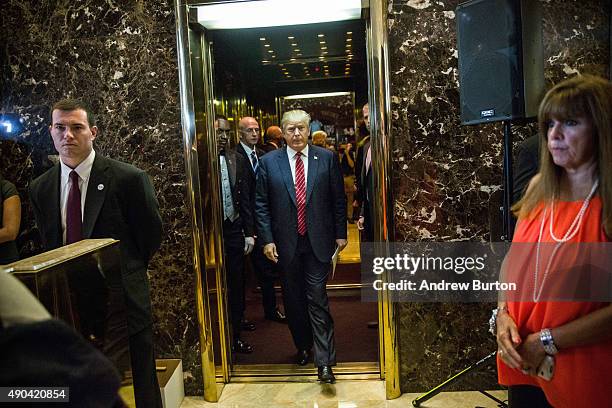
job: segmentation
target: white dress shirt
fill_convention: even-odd
[[[81,195],[81,215],[83,220],[84,213],[84,209],[86,198],[87,189],[90,177],[92,167],[95,157],[95,151],[92,149],[91,153],[75,168],[73,169],[66,165],[60,158],[61,173],[60,188],[60,199],[61,219],[63,243],[65,244],[66,240],[66,226],[67,204],[68,197],[71,185],[69,174],[73,170],[79,175],[79,188]]]
[[[295,177],[296,170],[295,172],[296,166],[296,155],[297,151],[288,146],[287,147],[287,153],[292,174],[292,178],[295,186],[295,182],[296,176]],[[304,167],[305,184],[307,187],[308,167],[308,152],[309,146],[307,143],[305,147],[301,152],[303,157],[301,157]]]

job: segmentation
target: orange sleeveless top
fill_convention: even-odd
[[[498,358],[497,362],[499,383],[503,385],[531,385],[539,387],[543,390],[550,404],[557,408],[596,407],[612,407],[612,339],[592,345],[576,347],[560,350],[555,359],[554,375],[551,381],[523,374],[520,370],[510,368]],[[516,323],[522,340],[529,334],[537,332],[544,328],[553,328],[563,325],[609,304],[598,302],[556,302],[542,301],[537,303],[530,301],[513,302],[509,301],[508,306],[509,313]],[[601,199],[596,195],[591,201],[585,213],[578,233],[570,242],[608,242],[603,229],[601,216],[602,206]],[[555,236],[563,236],[582,207],[583,201],[557,202],[555,206],[553,225]],[[512,242],[537,242],[541,228],[543,205],[534,210],[535,216],[520,220]],[[550,208],[546,214],[546,220],[541,242],[546,243],[554,242],[549,233]],[[525,261],[535,264],[535,250]]]

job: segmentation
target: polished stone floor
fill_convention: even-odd
[[[385,400],[384,381],[340,381],[333,385],[322,386],[315,382],[293,383],[245,384],[234,383],[226,385],[218,403],[207,403],[200,397],[186,397],[180,408],[218,407],[229,408],[257,408],[261,407],[272,408],[355,408],[412,407],[412,401],[421,394],[405,394],[394,400]],[[479,393],[475,392],[450,392],[442,393],[425,402],[421,406],[425,408],[497,408],[497,403]],[[505,400],[508,394],[504,391],[492,391],[494,395],[501,400]]]

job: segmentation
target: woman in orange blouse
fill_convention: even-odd
[[[601,407],[612,406],[610,391],[612,387],[612,305],[608,302],[548,302],[542,294],[565,277],[555,271],[540,254],[540,243],[559,246],[574,242],[608,242],[612,236],[612,86],[609,81],[596,77],[579,75],[558,84],[547,93],[540,106],[539,114],[541,163],[539,172],[531,181],[525,195],[513,208],[519,220],[513,242],[535,243],[529,256],[517,261],[524,280],[533,282],[528,301],[499,301],[495,319],[498,350],[498,373],[500,383],[509,387],[509,407]],[[552,378],[544,379],[537,375],[539,369],[551,361],[555,363]]]

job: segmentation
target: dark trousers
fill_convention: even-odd
[[[552,408],[552,405],[549,404],[542,389],[538,387],[529,385],[508,386],[508,404],[509,408]]]
[[[159,384],[157,379],[153,343],[152,339],[153,337],[152,326],[148,326],[138,332],[130,335],[129,341],[133,380],[135,400],[137,408],[162,408]]]
[[[277,265],[267,259],[263,253],[263,247],[260,241],[256,241],[256,245],[250,257],[254,271],[262,292],[262,303],[265,316],[274,316],[277,307],[276,296],[274,286],[274,282],[278,276],[277,269]]]
[[[244,288],[245,284],[244,279],[244,237],[241,224],[238,220],[231,222],[227,220],[223,222],[224,258],[228,291],[228,301],[230,309],[230,317],[233,336],[235,341],[240,338],[241,321],[244,313]]]
[[[285,310],[290,330],[296,347],[300,350],[310,350],[314,344],[314,362],[316,366],[336,364],[333,320],[330,312],[326,288],[326,284],[330,268],[330,262],[322,263],[315,256],[307,236],[299,237],[295,256],[289,264],[283,268],[282,281]]]

